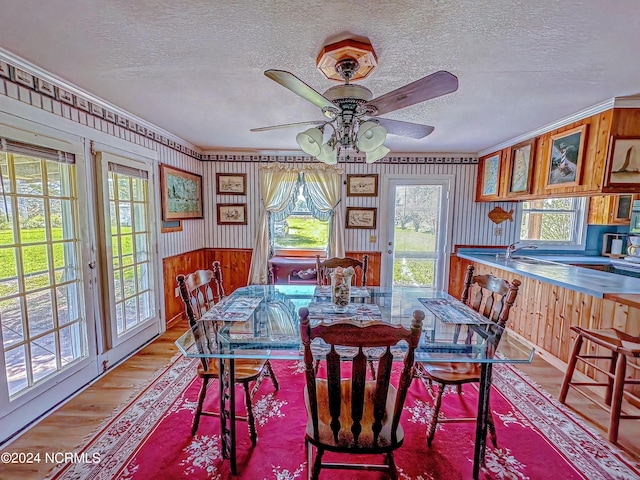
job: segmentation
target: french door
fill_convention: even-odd
[[[386,285],[444,288],[447,272],[447,261],[450,242],[449,226],[451,214],[450,193],[453,183],[453,178],[449,176],[419,178],[393,177],[388,179],[389,204],[387,208],[388,216],[385,273]]]
[[[93,274],[89,266],[90,253],[86,239],[88,235],[90,210],[86,201],[86,183],[81,180],[85,165],[82,144],[78,138],[39,126],[40,135],[29,132],[34,124],[5,115],[0,117],[0,418],[0,443],[7,438],[95,377],[97,373],[93,302],[86,301],[94,296]],[[3,120],[18,126],[3,124]]]
[[[100,219],[99,238],[101,246],[103,317],[101,362],[106,366],[112,365],[161,332],[158,293],[159,289],[157,244],[154,211],[154,196],[151,187],[153,176],[152,164],[104,152],[96,155],[100,170],[99,193],[99,215]]]

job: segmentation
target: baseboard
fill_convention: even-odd
[[[182,320],[186,318],[183,313],[179,313],[170,319],[167,320],[166,324],[166,328],[168,329],[172,327],[178,323]]]

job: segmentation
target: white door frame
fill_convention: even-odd
[[[106,145],[95,143],[93,152],[99,152],[119,157],[118,162],[135,168],[140,168],[147,171],[148,175],[149,188],[151,249],[150,253],[155,256],[155,262],[150,263],[155,267],[152,277],[154,285],[155,318],[146,321],[118,340],[113,337],[111,323],[114,313],[110,304],[110,299],[113,294],[109,276],[109,262],[111,245],[106,245],[105,222],[108,215],[108,201],[104,203],[105,196],[106,162],[104,158],[96,162],[97,185],[96,205],[99,218],[98,241],[100,248],[98,265],[100,272],[101,291],[102,329],[98,329],[99,361],[104,369],[111,367],[153,338],[165,330],[161,305],[163,300],[162,273],[162,262],[159,257],[158,238],[158,229],[152,225],[159,225],[157,214],[157,196],[155,192],[160,191],[157,183],[155,151],[152,158],[146,157]],[[97,155],[96,160],[102,156]]]
[[[440,205],[440,221],[438,226],[437,263],[442,269],[442,275],[438,275],[439,271],[436,271],[435,288],[444,289],[448,281],[449,271],[449,264],[448,260],[451,252],[453,206],[455,176],[450,174],[440,175],[423,175],[419,176],[403,174],[385,176],[382,183],[383,191],[388,193],[387,202],[380,207],[385,208],[380,217],[386,219],[381,232],[385,240],[383,245],[381,265],[381,286],[392,286],[394,249],[396,245],[389,245],[394,234],[395,194],[397,185],[437,185],[442,186],[442,195]]]

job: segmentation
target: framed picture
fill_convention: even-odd
[[[347,174],[347,196],[366,197],[374,197],[378,196],[378,174],[363,175],[351,174]]]
[[[168,221],[162,221],[161,229],[161,233],[165,233],[182,231],[183,230],[181,220],[172,220]]]
[[[217,225],[247,225],[247,204],[217,204]]]
[[[508,170],[507,174],[508,182],[507,196],[517,195],[524,193],[531,193],[532,177],[535,143],[535,139],[530,140],[511,147],[510,158],[508,164]]]
[[[550,140],[550,150],[548,153],[548,162],[547,183],[545,188],[561,187],[575,185],[579,185],[581,178],[581,174],[585,145],[587,125],[583,125],[551,136]]]
[[[376,224],[377,208],[347,207],[346,210],[346,228],[357,229],[376,229]]]
[[[160,165],[162,201],[162,213],[164,221],[187,219],[203,218],[202,193],[202,176],[162,164]]]
[[[638,188],[640,185],[640,137],[612,136],[610,140],[605,187],[627,187]]]
[[[216,187],[218,195],[246,195],[246,174],[238,174],[216,173]]]
[[[499,152],[486,157],[480,158],[479,167],[477,191],[477,197],[484,200],[488,200],[498,196],[499,192],[500,178],[500,172],[501,156]]]

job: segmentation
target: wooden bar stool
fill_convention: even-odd
[[[611,443],[617,443],[620,419],[640,419],[640,415],[628,415],[621,412],[624,388],[625,385],[640,385],[640,379],[626,378],[627,366],[634,369],[639,370],[640,366],[627,362],[627,357],[640,358],[640,337],[636,337],[616,329],[587,329],[574,325],[570,329],[577,333],[565,375],[559,398],[560,403],[565,403],[569,387],[573,387],[579,393],[610,412],[608,438]],[[591,381],[579,382],[571,381],[578,359],[584,363],[607,376],[608,380],[604,382]],[[579,353],[585,339],[611,351],[611,355],[592,355]],[[577,386],[605,386],[606,390],[604,404],[594,399]],[[608,371],[591,361],[591,359],[603,359],[611,361]]]

